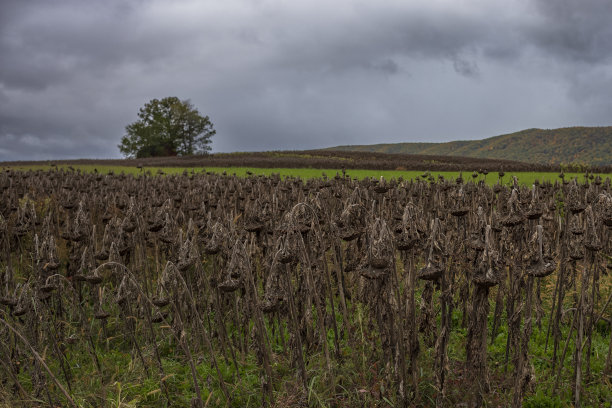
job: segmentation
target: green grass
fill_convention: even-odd
[[[112,334],[109,339],[101,339],[101,329],[97,321],[91,323],[98,335],[93,338],[102,368],[101,374],[96,368],[90,355],[85,347],[76,348],[65,355],[70,363],[72,397],[79,407],[87,408],[92,407],[126,408],[133,407],[167,407],[166,398],[160,388],[160,377],[155,362],[152,348],[145,344],[144,338],[139,338],[149,372],[149,376],[124,336],[120,334],[119,319],[113,317],[108,320],[107,330]],[[157,341],[165,376],[163,381],[168,390],[172,406],[189,408],[195,395],[190,368],[178,345],[157,326],[159,334]],[[227,387],[231,390],[232,400],[232,407],[260,406],[261,399],[260,382],[260,371],[255,356],[249,354],[240,359],[240,380],[236,377],[233,365],[217,355],[217,361]],[[219,386],[217,374],[207,353],[197,353],[196,369],[200,384],[203,400],[208,402],[208,407],[222,407],[227,406],[224,396]],[[19,376],[19,381],[29,393],[33,389],[29,370],[23,370]],[[45,359],[62,383],[67,384],[57,361],[54,357]],[[41,396],[42,405],[46,402]]]
[[[51,170],[57,168],[67,169],[72,168],[77,171],[89,173],[97,171],[102,174],[109,173],[139,175],[147,173],[154,175],[161,171],[165,174],[180,174],[184,172],[191,172],[200,173],[204,171],[220,174],[224,173],[241,177],[246,177],[248,171],[255,175],[269,176],[275,174],[285,177],[299,177],[303,179],[321,178],[325,175],[330,178],[342,171],[338,169],[289,168],[217,167],[147,167],[140,169],[130,166],[84,165],[59,165],[55,168],[48,165],[33,165],[31,166],[10,166],[11,169],[24,171],[33,170]],[[345,172],[350,177],[360,179],[371,177],[378,179],[382,177],[388,180],[401,178],[406,179],[419,179],[425,171],[377,170],[368,170],[350,169]],[[559,179],[557,172],[507,172],[501,181],[506,184],[512,183],[512,176],[516,176],[520,184],[531,185],[536,180],[542,182],[547,181],[554,182]],[[480,174],[476,180],[484,180],[490,185],[496,184],[499,178],[497,172],[492,172],[485,177]],[[447,179],[456,179],[460,173],[455,171],[447,171],[443,172],[431,172],[432,177],[442,176]],[[566,179],[577,177],[579,181],[584,181],[584,173],[566,173]],[[463,172],[462,175],[465,181],[472,179],[472,172]],[[603,179],[612,178],[612,174],[599,174]]]
[[[98,320],[89,320],[103,374],[100,376],[85,346],[70,348],[67,354],[74,380],[71,394],[80,407],[166,407],[167,403],[159,385],[159,378],[152,348],[144,336],[138,338],[151,375],[146,374],[122,329],[122,321],[115,306],[107,305],[112,315],[107,321],[105,332]],[[332,361],[333,377],[328,376],[321,350],[309,350],[306,363],[308,381],[305,399],[309,407],[351,407],[355,406],[388,407],[397,402],[392,386],[385,375],[386,370],[381,357],[382,348],[375,317],[365,304],[349,302],[349,322],[342,321],[342,314],[336,310],[339,329],[345,329],[347,336],[339,340],[342,362]],[[530,360],[534,367],[536,377],[525,397],[524,406],[534,408],[571,407],[572,389],[571,383],[573,342],[563,363],[562,381],[557,393],[552,392],[554,377],[549,362],[551,346],[544,352],[551,296],[555,275],[542,280],[543,319],[541,329],[534,323],[529,345]],[[156,338],[166,376],[165,381],[173,406],[189,408],[195,393],[187,360],[171,335],[169,326],[156,325]],[[232,407],[262,406],[261,383],[262,370],[258,363],[253,349],[243,356],[238,353],[240,379],[236,378],[233,364],[224,358],[217,347],[217,361],[232,398]],[[273,322],[266,316],[267,335],[271,341],[275,408],[296,406],[301,396],[299,380],[291,363],[291,352],[283,347],[271,330]],[[609,328],[604,325],[593,332],[592,378],[584,382],[583,407],[606,407],[603,401],[612,401],[612,387],[603,372],[610,333]],[[507,332],[505,310],[498,334],[488,348],[488,358],[493,390],[486,398],[487,406],[509,406],[512,396],[510,381],[514,372],[511,362],[506,372],[503,365]],[[453,310],[448,352],[450,362],[448,382],[448,403],[462,401],[466,385],[461,368],[465,358],[466,328],[461,327],[461,306],[460,302]],[[218,384],[216,371],[212,367],[208,353],[195,339],[191,344],[203,400],[208,402],[207,407],[228,407]],[[425,406],[433,406],[436,395],[433,367],[435,349],[426,346],[420,336],[421,346],[418,377],[420,400]],[[60,381],[65,384],[55,357],[47,350],[47,362]],[[606,299],[612,283],[609,274],[601,280],[601,298]],[[29,393],[32,387],[28,370],[23,370],[19,379]],[[489,336],[496,288],[490,293]],[[564,309],[572,307],[572,292],[567,292]],[[289,345],[289,328],[284,323],[284,344]],[[137,333],[145,333],[144,321],[139,321]],[[327,332],[331,349],[333,344],[333,330]],[[228,321],[229,333],[236,333],[236,328]],[[439,305],[439,292],[435,291],[434,304]],[[423,286],[419,285],[416,298],[418,303]],[[562,338],[567,336],[568,326],[564,324]],[[186,336],[193,340],[196,336],[188,331]],[[436,318],[439,327],[439,313]]]

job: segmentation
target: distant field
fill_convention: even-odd
[[[333,177],[340,171],[336,169],[292,168],[265,168],[243,167],[144,167],[140,169],[134,166],[98,165],[67,165],[60,164],[56,166],[46,165],[30,165],[2,166],[5,168],[27,171],[43,170],[47,171],[59,168],[91,173],[92,172],[122,174],[140,175],[147,174],[155,175],[160,174],[180,174],[184,172],[191,172],[200,173],[204,171],[221,174],[236,175],[240,177],[248,176],[247,171],[255,175],[267,175],[277,174],[283,177],[299,177],[303,179],[320,178],[324,176]],[[374,170],[366,170],[348,169],[345,174],[353,178],[363,179],[367,177],[379,178],[383,177],[387,180],[394,178],[415,179],[420,178],[426,173],[422,171]],[[506,171],[502,183],[512,183],[512,176],[516,176],[521,184],[531,185],[536,179],[541,182],[558,180],[558,172],[518,172]],[[429,173],[434,177],[442,176],[447,179],[456,179],[461,172],[456,171],[433,171]],[[491,172],[486,176],[479,174],[477,180],[483,179],[489,184],[496,184],[499,178],[497,172]],[[584,173],[566,173],[566,179],[577,177],[579,181],[584,181]],[[472,172],[462,172],[464,180],[472,179]],[[612,178],[612,173],[600,174],[603,179]]]
[[[53,165],[92,166],[97,167],[110,166],[182,168],[227,168],[296,169],[358,169],[396,171],[423,171],[442,172],[473,171],[481,169],[493,172],[500,170],[518,172],[558,172],[561,166],[543,164],[537,161],[525,162],[496,159],[471,158],[452,156],[391,154],[384,153],[316,150],[308,151],[281,151],[226,153],[192,156],[179,156],[127,159],[92,159],[16,162],[0,162],[0,166],[44,166]],[[612,167],[596,169],[600,172],[612,173]],[[567,167],[565,171],[584,171],[582,167],[571,170]]]

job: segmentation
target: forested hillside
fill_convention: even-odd
[[[612,165],[612,127],[570,127],[557,129],[530,129],[480,140],[466,141],[456,141],[444,143],[405,143],[341,146],[330,148],[336,150],[371,151],[389,153],[460,156],[495,159],[504,159],[547,164],[567,164],[572,163],[594,165]]]

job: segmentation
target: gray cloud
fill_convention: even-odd
[[[475,62],[466,60],[458,58],[453,61],[453,66],[456,72],[467,77],[477,77],[479,74],[479,70],[478,66]]]
[[[612,55],[610,47],[612,39],[612,27],[609,20],[612,15],[612,6],[608,0],[570,0],[566,1],[544,0],[535,0],[535,6],[542,18],[542,23],[528,29],[527,34],[536,46],[550,55],[564,60],[589,64],[604,63],[610,62]]]
[[[118,144],[126,124],[136,119],[137,109],[150,99],[173,95],[189,99],[211,118],[217,130],[212,149],[224,151],[316,148],[339,144],[464,139],[484,137],[531,127],[555,127],[575,125],[607,125],[612,105],[611,78],[612,11],[605,0],[536,0],[455,2],[447,0],[420,3],[396,1],[376,3],[359,0],[283,2],[279,0],[133,1],[84,2],[75,0],[55,1],[4,1],[0,15],[0,151],[0,160],[89,157],[119,157]]]

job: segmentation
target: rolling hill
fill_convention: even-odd
[[[428,155],[458,156],[494,159],[503,159],[543,164],[583,164],[595,166],[605,166],[612,165],[612,126],[607,127],[573,127],[554,129],[528,129],[513,133],[488,138],[480,140],[462,141],[455,141],[443,143],[405,143],[337,146],[328,149],[332,150],[367,151],[386,153],[394,153]]]

